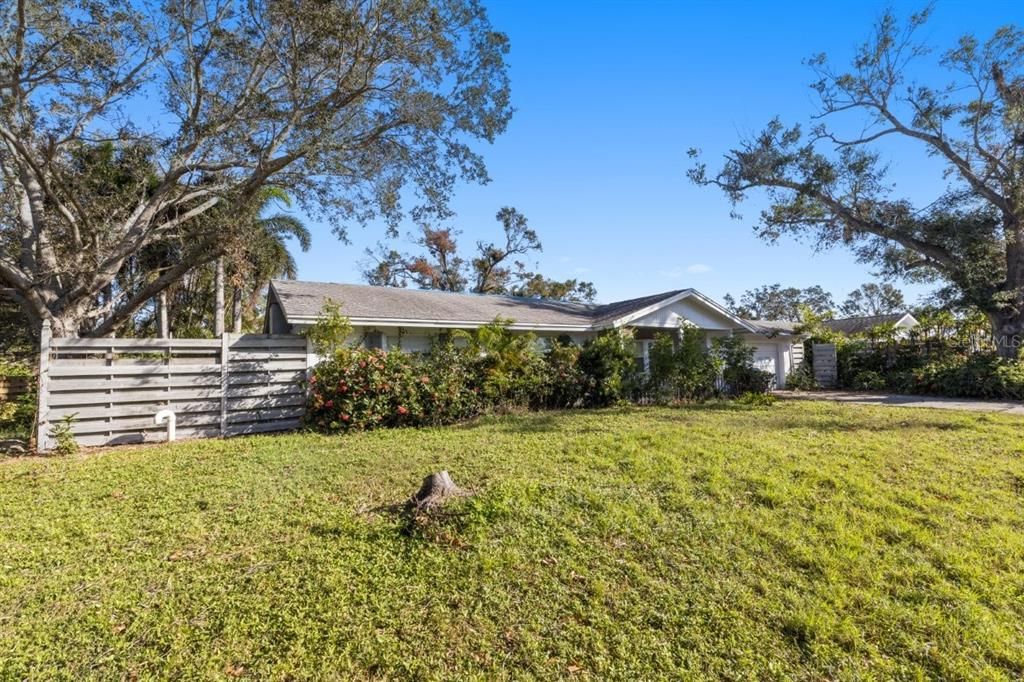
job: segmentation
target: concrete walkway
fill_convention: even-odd
[[[915,407],[1000,413],[1024,416],[1024,403],[1013,401],[995,401],[972,399],[935,397],[863,392],[828,390],[805,392],[781,390],[774,393],[779,398],[790,399],[824,400],[847,403]]]

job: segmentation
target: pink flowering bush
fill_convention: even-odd
[[[420,375],[410,356],[400,352],[390,353],[379,350],[352,349],[344,348],[335,352],[332,359],[321,363],[315,368],[311,380],[307,419],[310,424],[323,431],[332,432],[421,424],[423,412],[418,384]]]
[[[306,418],[308,423],[319,430],[333,432],[393,427],[449,424],[475,416],[480,411],[481,403],[464,352],[442,345],[429,358],[402,352],[346,348],[336,351],[331,359],[321,363],[315,368],[310,381],[310,395]]]

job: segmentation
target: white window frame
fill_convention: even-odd
[[[643,373],[649,374],[650,370],[650,350],[653,345],[654,341],[653,339],[641,339],[634,342],[639,345],[640,355],[634,355],[634,358],[642,358]]]

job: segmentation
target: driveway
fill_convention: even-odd
[[[935,397],[865,392],[827,390],[807,392],[781,390],[774,393],[778,398],[789,399],[829,400],[838,402],[875,405],[886,405],[1000,413],[1024,416],[1024,403],[1013,401],[996,401],[972,399]]]

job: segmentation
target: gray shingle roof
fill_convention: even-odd
[[[746,319],[747,322],[763,333],[768,334],[794,334],[797,327],[802,323],[798,322],[779,320],[768,320]]]
[[[846,334],[855,334],[865,332],[880,325],[886,324],[890,325],[895,324],[909,313],[904,312],[885,314],[886,315],[853,317],[828,320],[824,322],[824,325],[833,330]]]
[[[593,322],[598,324],[612,321],[656,304],[664,300],[680,294],[684,290],[674,290],[648,296],[611,303],[599,306],[593,312]]]
[[[340,304],[342,312],[350,318],[366,318],[385,320],[412,320],[446,322],[460,321],[486,324],[498,317],[509,318],[523,325],[589,326],[614,320],[681,293],[674,291],[607,304],[587,304],[508,296],[469,294],[364,285],[275,280],[272,284],[287,320],[292,323],[301,318],[312,319],[319,314],[326,299],[330,298]]]

